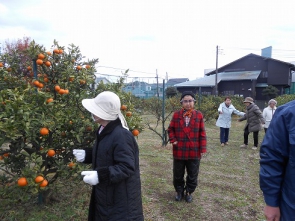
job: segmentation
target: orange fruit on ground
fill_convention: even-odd
[[[78,65],[76,68],[77,70],[81,70],[82,68],[82,67]]]
[[[3,67],[4,66],[2,62],[0,62],[0,67]]]
[[[48,150],[47,154],[49,157],[53,157],[55,154],[55,150],[51,149],[49,150]]]
[[[90,69],[92,67],[90,65],[86,65],[85,67],[86,69]]]
[[[69,168],[72,168],[75,164],[72,162],[71,161],[68,165]]]
[[[132,116],[132,112],[128,111],[126,112],[126,116],[128,116],[128,117]]]
[[[31,71],[32,69],[31,65],[30,67],[29,65],[27,68],[28,71]]]
[[[45,178],[42,182],[42,184],[41,182],[39,186],[42,187],[46,187],[48,184],[48,182]]]
[[[41,53],[39,54],[38,55],[38,59],[39,59],[43,60],[45,57],[45,55]]]
[[[122,105],[120,109],[124,111],[127,110],[127,106],[126,105]]]
[[[19,178],[17,182],[18,184],[18,186],[24,186],[28,185],[27,179],[24,177],[20,177],[22,178]]]
[[[51,65],[50,61],[46,61],[45,64],[47,67],[50,67]]]
[[[50,98],[46,100],[46,103],[49,103],[54,101],[53,98]]]
[[[132,133],[134,136],[138,136],[139,135],[139,131],[136,129],[135,128],[132,132]]]
[[[50,56],[53,54],[49,51],[47,51],[46,54]]]
[[[49,134],[49,130],[48,129],[44,127],[45,128],[41,128],[40,130],[40,134],[43,136],[48,135]]]
[[[41,183],[44,179],[44,177],[42,176],[37,176],[35,179],[35,183]]]
[[[52,51],[56,54],[59,54],[59,49],[55,49]]]
[[[54,89],[56,90],[54,91],[59,91],[61,89],[60,86],[56,85]]]

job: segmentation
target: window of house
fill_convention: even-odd
[[[234,95],[234,91],[223,91],[222,94],[226,96],[229,95]]]
[[[267,71],[263,71],[261,77],[263,78],[267,78],[268,76],[268,72]]]

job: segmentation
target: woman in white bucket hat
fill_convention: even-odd
[[[92,115],[94,121],[100,125],[98,129],[95,143],[93,148],[75,149],[72,151],[78,162],[88,163],[92,164],[92,171],[84,171],[80,174],[84,175],[83,181],[93,186],[89,210],[88,221],[107,220],[144,220],[143,215],[141,193],[141,186],[139,166],[139,155],[138,146],[132,134],[129,130],[125,119],[120,110],[121,104],[119,97],[114,92],[106,91],[99,94],[94,99],[86,99],[82,100],[82,104]]]

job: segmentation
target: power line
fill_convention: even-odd
[[[140,71],[133,70],[129,69],[130,70],[126,69],[118,68],[114,67],[104,66],[99,66],[97,67],[109,68],[117,70],[123,70],[124,71],[128,70],[128,72],[135,72],[140,73],[151,74],[155,75],[157,73],[152,73]]]

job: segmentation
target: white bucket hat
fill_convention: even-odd
[[[83,99],[82,101],[82,105],[90,112],[100,118],[104,120],[108,120],[112,121],[117,119],[119,117],[120,120],[122,125],[125,129],[129,130],[127,123],[125,119],[120,110],[121,104],[119,97],[114,93],[110,91],[105,91],[98,94],[95,98],[89,99]]]

